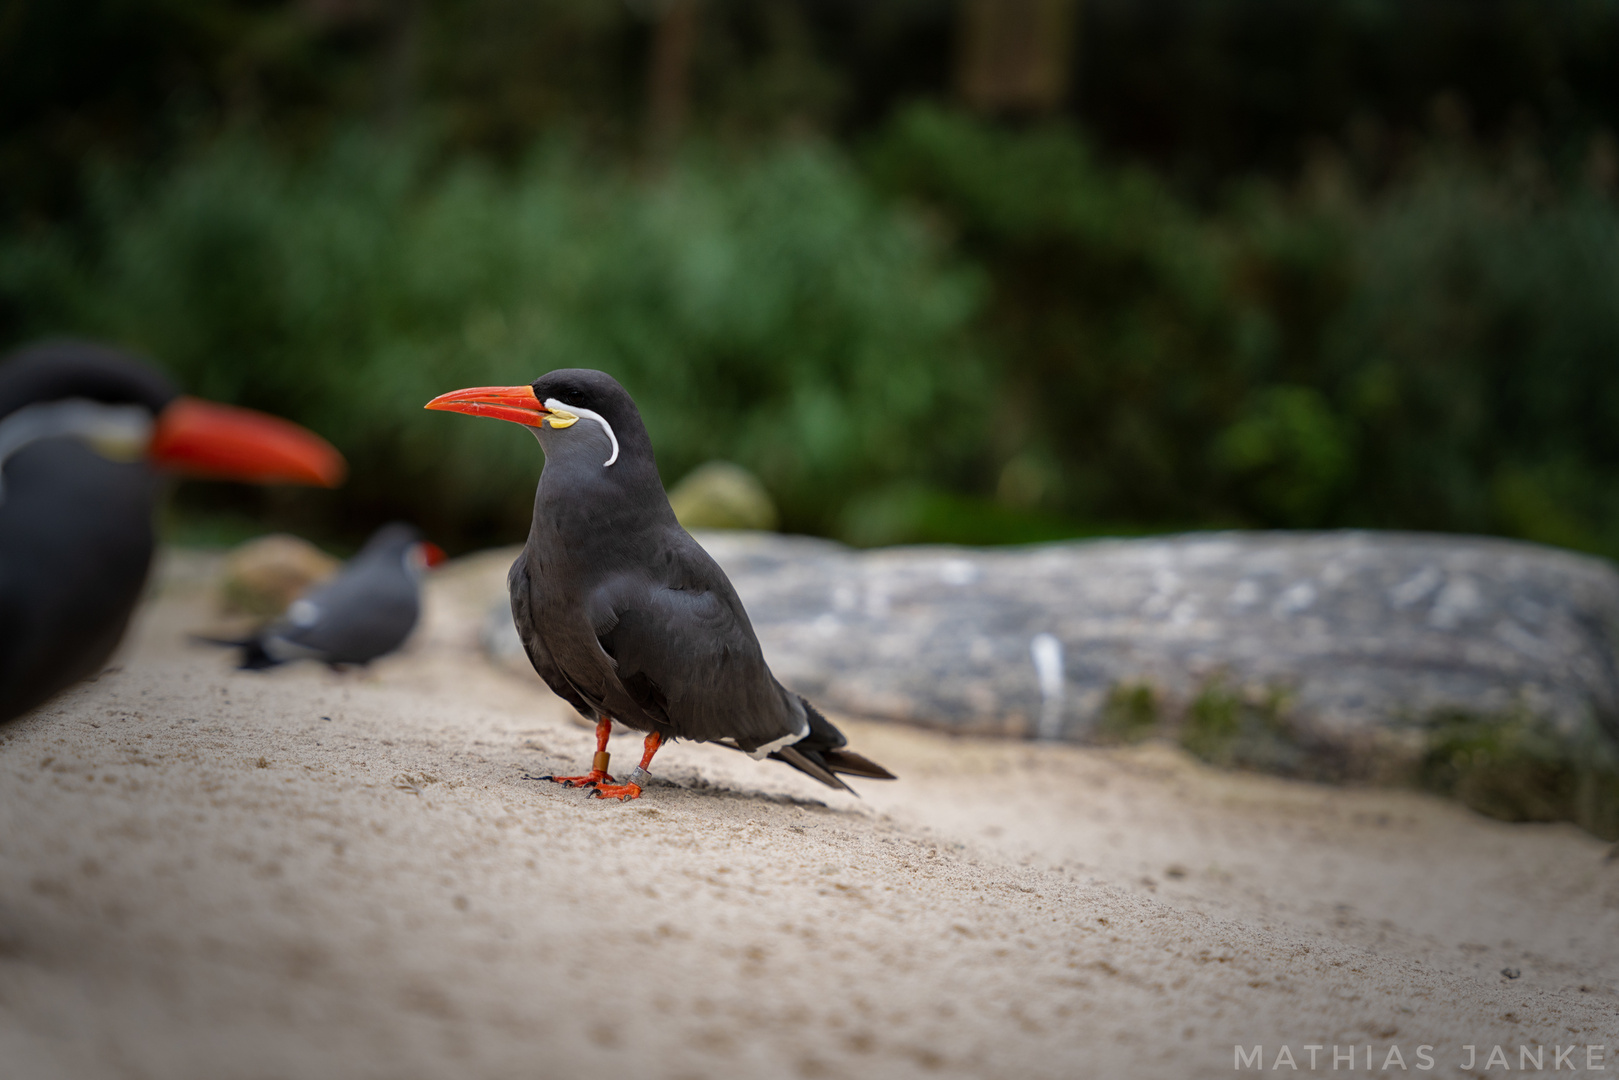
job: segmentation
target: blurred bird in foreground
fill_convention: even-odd
[[[313,659],[335,667],[363,665],[400,647],[414,628],[420,613],[419,585],[425,571],[443,560],[444,552],[424,539],[414,526],[394,522],[379,529],[337,575],[294,600],[282,615],[242,640],[199,637],[198,641],[241,648],[239,669],[263,670],[292,660]]]
[[[117,647],[143,588],[154,549],[153,514],[164,485],[160,472],[255,482],[335,486],[345,476],[344,460],[330,444],[295,424],[258,412],[182,396],[166,377],[121,350],[89,342],[59,341],[31,345],[0,361],[0,723],[28,711],[72,683],[98,672]]]
[[[662,486],[648,435],[633,399],[613,378],[599,371],[572,369],[551,372],[527,386],[471,388],[439,396],[425,407],[513,421],[531,428],[545,454],[528,541],[508,577],[513,617],[530,660],[547,684],[597,726],[597,752],[588,775],[548,778],[572,786],[591,786],[596,797],[638,799],[649,780],[648,767],[663,741],[674,738],[719,742],[754,757],[780,760],[834,788],[851,791],[836,773],[893,780],[885,768],[846,749],[846,738],[802,697],[783,688],[769,670],[740,599],[721,568],[678,523]],[[620,785],[608,774],[607,744],[614,720],[647,734],[641,763]]]

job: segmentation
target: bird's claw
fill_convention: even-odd
[[[623,801],[639,798],[642,793],[642,789],[639,785],[632,783],[626,784],[613,784],[595,785],[589,797],[616,799]]]
[[[535,777],[529,777],[526,773],[524,778],[548,781],[558,783],[568,787],[593,787],[604,782],[609,784],[613,783],[613,778],[604,772],[593,772],[589,774],[577,776],[558,776],[550,775]]]

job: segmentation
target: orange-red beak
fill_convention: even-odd
[[[253,410],[182,396],[168,405],[159,416],[147,456],[154,466],[188,475],[262,483],[290,483],[335,487],[345,478],[347,467],[342,455],[328,442],[297,424]]]
[[[540,426],[551,411],[537,400],[530,385],[510,387],[481,387],[464,389],[440,395],[425,405],[426,409],[458,412],[472,415],[505,420],[529,426]]]
[[[436,567],[446,561],[448,554],[438,545],[429,541],[423,541],[418,544],[420,556],[424,565],[429,568]]]

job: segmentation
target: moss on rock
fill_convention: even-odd
[[[1611,744],[1593,737],[1572,740],[1525,711],[1490,716],[1449,711],[1432,716],[1426,725],[1426,749],[1417,771],[1417,781],[1422,788],[1453,797],[1478,812],[1505,821],[1570,821],[1604,839],[1619,839],[1619,755]]]

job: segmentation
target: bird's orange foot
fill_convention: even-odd
[[[588,774],[577,776],[547,776],[533,777],[533,779],[546,780],[562,784],[569,787],[596,786],[604,783],[613,784],[613,778],[603,770],[593,770]]]
[[[642,789],[638,784],[633,783],[596,785],[590,796],[596,798],[615,798],[621,801],[638,798],[642,795]]]

